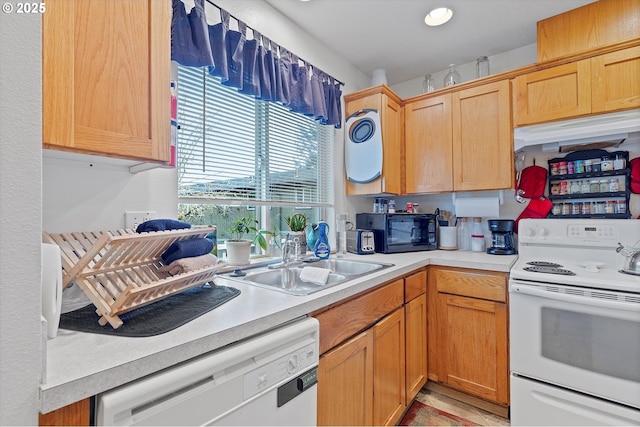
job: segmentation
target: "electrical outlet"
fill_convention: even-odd
[[[125,228],[130,229],[136,229],[138,226],[140,224],[151,219],[155,219],[158,214],[154,211],[125,211]]]

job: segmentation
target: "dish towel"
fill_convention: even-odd
[[[307,267],[309,266],[303,268],[300,274],[300,280],[320,285],[324,285],[327,281],[332,270],[316,267]]]
[[[188,223],[176,220],[170,219],[152,219],[139,224],[136,230],[137,233],[148,232],[161,231],[183,229],[188,229],[192,226]]]
[[[217,257],[209,253],[207,254],[195,257],[191,257],[178,259],[172,262],[168,265],[163,266],[158,269],[159,272],[164,272],[168,273],[172,276],[210,267],[215,266],[218,261]],[[223,267],[227,263],[221,263],[217,268]]]
[[[214,246],[213,241],[207,238],[190,238],[192,239],[180,240],[172,243],[161,256],[164,265],[168,265],[177,259],[200,256],[211,252]]]

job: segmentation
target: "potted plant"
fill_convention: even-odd
[[[306,253],[307,243],[306,238],[305,229],[307,225],[307,218],[304,214],[300,213],[295,213],[290,216],[285,217],[285,221],[289,228],[289,240],[294,242],[297,237],[297,255],[305,255]]]
[[[227,258],[228,265],[245,265],[249,263],[251,250],[252,240],[242,239],[246,234],[252,231],[258,231],[253,224],[257,224],[259,222],[251,217],[243,217],[232,223],[234,224],[227,230],[231,233],[232,238],[226,240]],[[262,234],[258,233],[257,232],[255,240]],[[263,248],[266,248],[266,241],[265,243]],[[263,242],[265,238],[262,236]]]

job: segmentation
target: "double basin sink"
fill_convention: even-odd
[[[276,264],[267,267],[251,269],[244,271],[238,271],[222,276],[231,280],[294,295],[306,295],[326,289],[356,278],[364,276],[389,267],[394,264],[340,259],[326,259],[328,260],[296,261],[283,265]],[[324,285],[307,281],[301,280],[300,275],[306,266],[331,270]]]

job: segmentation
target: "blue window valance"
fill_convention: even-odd
[[[173,10],[171,36],[171,59],[183,65],[197,67],[207,67],[209,73],[220,78],[225,85],[235,88],[240,92],[268,102],[276,102],[284,105],[292,111],[313,117],[323,124],[332,125],[339,129],[341,125],[341,82],[272,41],[208,0],[206,1],[220,11],[220,22],[210,26],[207,22],[204,5],[205,0],[195,0],[195,5],[188,14],[182,0],[173,0]],[[230,19],[237,21],[238,30],[229,29]],[[247,37],[247,30],[251,30],[251,37]]]

